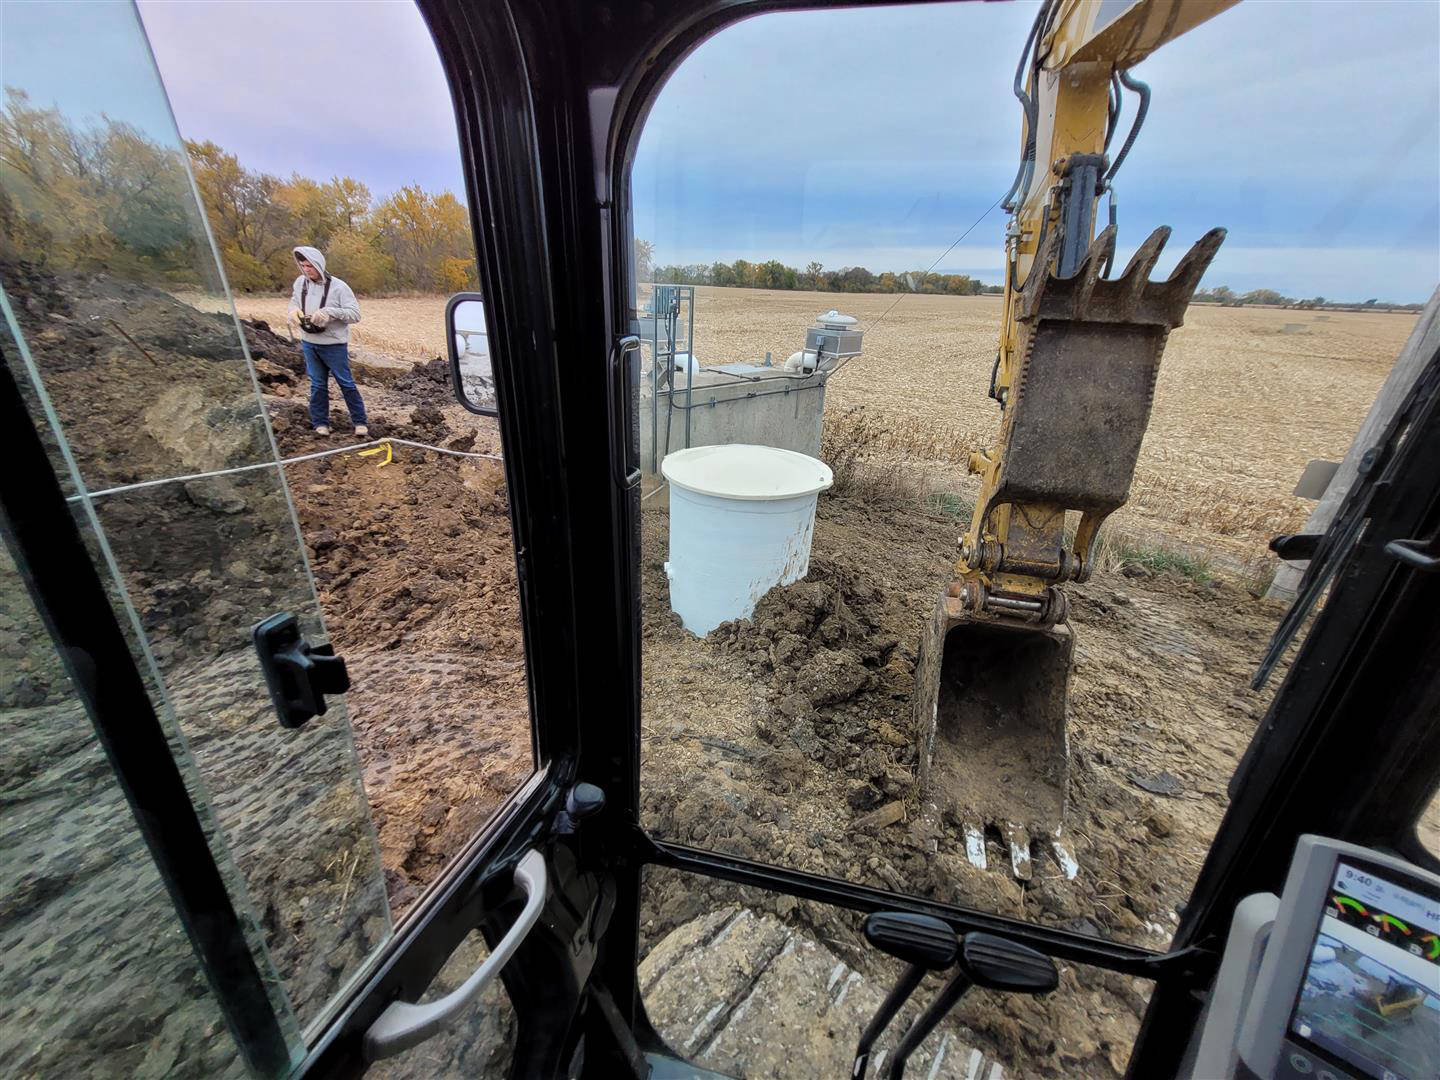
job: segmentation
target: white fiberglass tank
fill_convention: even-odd
[[[823,462],[798,452],[767,446],[734,444],[695,447],[666,455],[660,468],[670,487],[669,558],[665,565],[672,607],[687,630],[703,636],[724,621],[750,617],[759,599],[774,585],[794,583],[807,573],[818,493],[833,486],[833,473]]]

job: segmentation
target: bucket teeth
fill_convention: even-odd
[[[1172,288],[1184,292],[1187,303],[1227,235],[1227,229],[1217,227],[1206,233],[1185,255],[1165,283]]]
[[[1060,868],[1066,880],[1074,880],[1079,871],[1079,863],[1063,842],[1056,838],[1051,840],[1051,852],[1057,864]]]
[[[1035,832],[1013,821],[965,821],[961,828],[967,862],[978,871],[1006,872],[1023,886],[1032,884],[1038,875],[1054,878],[1053,872],[1039,864],[1047,854],[1065,881],[1075,881],[1081,867],[1069,845],[1057,835],[1047,836]],[[1000,865],[992,867],[987,852],[987,832],[997,838],[1005,859]]]
[[[1078,313],[1088,309],[1090,299],[1104,269],[1113,259],[1117,235],[1116,225],[1109,225],[1093,240],[1076,271],[1075,309]]]
[[[967,858],[971,865],[982,871],[987,869],[987,862],[984,831],[980,826],[973,823],[967,823],[963,828]]]
[[[1115,226],[1108,226],[1095,237],[1074,275],[1062,279],[1047,271],[1028,281],[1022,293],[1021,321],[1051,319],[1084,322],[1132,323],[1172,328],[1180,325],[1191,297],[1227,234],[1224,228],[1212,229],[1191,247],[1167,279],[1153,282],[1149,278],[1171,234],[1169,227],[1159,227],[1140,246],[1119,278],[1100,278],[1103,267],[1112,261],[1116,242]],[[1052,232],[1037,257],[1035,266],[1050,266],[1057,241]]]
[[[1030,835],[1024,827],[1012,822],[1007,822],[1002,831],[1009,852],[1012,874],[1018,881],[1027,882],[1031,881],[1033,876],[1033,867],[1030,849]]]
[[[1142,284],[1148,280],[1152,271],[1172,233],[1170,226],[1160,226],[1154,230],[1146,240],[1136,251],[1120,276],[1121,281],[1138,279]]]
[[[1134,254],[1118,280],[1123,292],[1121,303],[1122,310],[1134,310],[1157,262],[1172,233],[1170,226],[1160,226],[1153,232]]]

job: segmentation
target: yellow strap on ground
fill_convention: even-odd
[[[377,468],[382,468],[393,462],[393,449],[391,443],[387,440],[381,446],[377,446],[369,449],[358,451],[358,456],[372,456],[384,452],[385,456],[384,460],[378,463]]]

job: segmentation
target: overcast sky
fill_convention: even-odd
[[[653,238],[661,263],[773,256],[796,266],[814,258],[831,267],[857,262],[876,270],[926,267],[1007,189],[1015,169],[1020,113],[1009,86],[1035,7],[1017,3],[768,15],[734,27],[703,44],[667,84],[644,132],[634,180],[638,201],[636,234]],[[1148,120],[1117,180],[1121,260],[1158,224],[1176,227],[1165,267],[1210,226],[1225,225],[1231,233],[1206,280],[1242,289],[1268,285],[1294,295],[1424,300],[1440,278],[1440,121],[1440,6],[1433,2],[1343,4],[1248,0],[1161,49],[1134,71],[1155,91]],[[998,279],[1004,216],[996,209],[940,266]]]
[[[693,53],[662,91],[642,138],[635,171],[636,229],[662,263],[764,258],[898,270],[926,267],[1005,190],[1016,165],[1019,115],[1009,84],[1035,5],[969,4],[762,15],[723,32]],[[1352,3],[1249,0],[1165,47],[1135,70],[1155,90],[1149,120],[1117,183],[1122,257],[1159,223],[1175,226],[1172,258],[1213,224],[1232,231],[1206,282],[1338,298],[1424,300],[1440,278],[1440,2]],[[141,13],[180,128],[186,137],[215,140],[254,168],[282,175],[354,175],[381,197],[406,183],[463,191],[452,108],[428,32],[409,2],[141,0]],[[5,33],[5,80],[78,116],[106,111],[153,128],[163,124],[163,100],[136,87],[123,9],[86,3],[32,5],[6,0],[0,7]],[[998,277],[1003,219],[995,209],[938,268]],[[68,62],[36,44],[42,23]]]

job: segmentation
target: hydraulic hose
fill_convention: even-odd
[[[1104,153],[1108,151],[1116,131],[1117,123],[1122,105],[1121,97],[1122,92],[1118,74],[1112,74],[1110,85],[1107,126],[1104,144]]]
[[[1037,108],[1034,102],[1025,91],[1024,85],[1028,61],[1033,48],[1038,44],[1037,39],[1042,25],[1052,4],[1048,0],[1042,6],[1029,32],[1019,60],[1013,82],[1013,92],[1021,104],[1026,122],[1027,137],[1025,150],[1013,181],[1002,202],[1002,208],[1008,212],[1014,209],[1011,200],[1017,193],[1027,191],[1034,161],[1036,141]]]
[[[1151,89],[1147,84],[1132,77],[1128,71],[1120,71],[1119,80],[1124,86],[1137,93],[1139,97],[1137,112],[1129,133],[1116,158],[1105,177],[1106,186],[1113,180],[1134,144],[1147,115],[1151,97]]]

